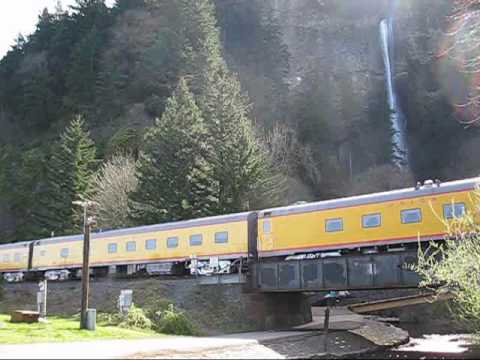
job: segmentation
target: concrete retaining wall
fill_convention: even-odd
[[[159,278],[133,279],[102,278],[91,282],[90,299],[90,307],[96,308],[98,312],[116,312],[116,302],[122,289],[133,289],[133,303],[144,308],[152,307],[157,301],[170,302],[185,311],[200,331],[208,335],[233,332],[277,329],[302,324],[311,320],[311,312],[308,299],[305,295],[297,293],[262,294],[253,292],[245,292],[242,284],[216,285],[199,285],[195,279],[164,280]],[[67,282],[48,282],[48,314],[53,315],[71,315],[80,311],[81,286],[80,281],[71,281]],[[6,284],[4,298],[0,302],[0,312],[4,313],[17,309],[36,310],[36,293],[38,289],[37,283],[20,283],[18,284]]]

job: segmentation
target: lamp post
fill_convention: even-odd
[[[84,214],[84,233],[83,254],[82,277],[82,291],[81,308],[81,312],[80,329],[87,329],[87,315],[89,292],[89,263],[90,241],[90,232],[91,226],[95,224],[95,219],[92,217],[88,217],[88,209],[94,206],[96,203],[92,201],[74,201],[73,204],[83,207]]]

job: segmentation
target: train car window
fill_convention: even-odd
[[[228,243],[228,232],[219,232],[215,233],[215,243],[219,244]]]
[[[202,245],[203,237],[201,234],[194,234],[196,235],[191,235],[189,239],[190,241],[190,246],[198,246]]]
[[[67,258],[69,255],[69,250],[68,248],[64,248],[62,249],[61,249],[60,253],[60,257],[65,258]]]
[[[117,253],[118,248],[117,243],[109,243],[108,246],[108,253]]]
[[[363,215],[362,218],[362,224],[363,228],[369,228],[380,227],[381,225],[381,214],[376,213],[378,214],[373,214]]]
[[[126,251],[129,252],[135,252],[136,250],[136,242],[134,241],[130,241],[126,243]]]
[[[148,250],[155,250],[157,246],[156,241],[155,239],[148,239],[150,240],[146,240],[145,244],[145,248]]]
[[[402,224],[421,223],[422,219],[421,209],[410,209],[406,210],[402,210],[401,213],[401,220]]]
[[[343,231],[343,219],[341,218],[337,218],[335,219],[327,219],[325,222],[325,228],[326,232],[336,232]]]
[[[465,204],[463,203],[456,203],[452,204],[445,204],[443,207],[444,218],[447,219],[459,218],[464,216],[465,214]]]
[[[40,256],[42,256],[42,257],[46,255],[46,250],[41,250],[40,252]]]
[[[178,247],[179,240],[178,237],[170,237],[168,238],[167,239],[167,248],[174,248]]]
[[[15,253],[14,256],[14,262],[20,262],[21,260],[21,255],[17,253]]]
[[[263,223],[263,232],[267,234],[271,233],[272,228],[271,223],[271,221],[269,220],[264,220]]]
[[[5,254],[3,257],[3,262],[5,263],[9,263],[10,261],[10,256],[9,254]]]

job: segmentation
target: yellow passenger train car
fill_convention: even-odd
[[[148,274],[185,273],[194,270],[202,273],[238,271],[247,260],[262,261],[314,253],[335,252],[341,255],[358,250],[400,250],[404,246],[415,245],[420,241],[442,240],[445,235],[445,221],[462,216],[467,212],[476,212],[473,195],[480,178],[442,183],[429,181],[411,188],[371,194],[235,214],[94,233],[91,244],[91,265],[94,274],[104,274],[112,271],[129,273],[144,272]],[[79,276],[83,252],[83,235],[78,235],[37,240],[0,246],[0,271],[7,281],[21,281],[25,275],[44,276],[50,279],[59,279]]]
[[[183,270],[194,259],[199,262],[213,259],[232,262],[237,259],[247,258],[248,246],[247,242],[250,217],[250,213],[236,214],[147,226],[93,233],[90,248],[90,264],[94,271],[105,272],[113,267],[121,266],[121,270],[132,273],[144,268],[150,272],[169,273],[176,264],[178,269]],[[31,266],[28,270],[32,272],[43,272],[62,269],[74,270],[82,267],[83,245],[83,235],[77,235],[39,240],[34,242]],[[81,275],[76,271],[77,276]]]
[[[19,242],[21,243],[6,244],[0,246],[0,273],[5,274],[5,280],[10,281],[23,280],[23,274],[30,268],[29,263],[31,247],[30,242]]]
[[[259,238],[258,253],[259,257],[281,256],[299,253],[346,249],[352,249],[376,246],[402,244],[443,239],[445,235],[445,220],[461,216],[467,211],[475,211],[472,193],[480,180],[479,178],[443,183],[428,181],[423,185],[405,189],[292,206],[270,209],[259,212]]]

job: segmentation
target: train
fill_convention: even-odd
[[[444,240],[446,233],[445,221],[476,211],[472,193],[477,190],[480,177],[442,183],[429,180],[409,188],[315,202],[309,202],[255,211],[107,231],[96,231],[91,235],[90,256],[91,273],[95,276],[113,273],[138,274],[198,274],[203,275],[243,271],[250,261],[288,260],[319,256],[340,256],[354,252],[397,251],[429,241]],[[52,280],[61,280],[81,277],[83,246],[83,234],[72,236],[64,236],[0,245],[0,273],[7,282],[17,282],[25,279],[42,277]]]

